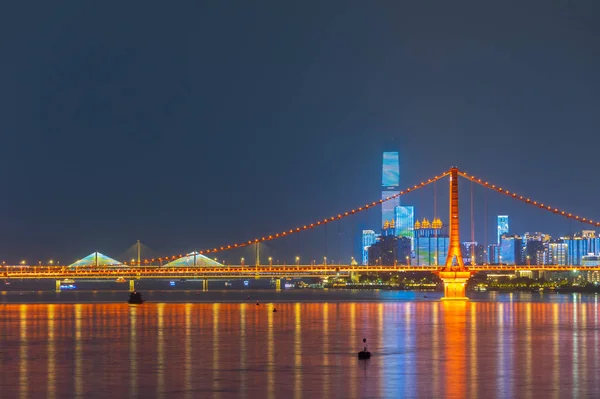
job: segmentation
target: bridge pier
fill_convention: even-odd
[[[444,286],[444,297],[440,298],[444,301],[452,300],[459,301],[467,301],[470,299],[465,295],[466,289],[466,282],[471,277],[471,273],[467,271],[457,272],[446,272],[442,271],[438,273],[441,280],[442,279]]]
[[[135,292],[135,280],[131,279],[130,281],[129,279],[129,291],[131,292]]]
[[[207,292],[208,290],[208,279],[203,279],[202,286],[202,291]]]
[[[56,280],[55,283],[55,291],[57,292],[61,292],[61,282],[60,280]]]
[[[281,289],[281,279],[276,279],[276,291],[280,291]]]

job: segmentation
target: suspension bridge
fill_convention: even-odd
[[[197,254],[206,255],[267,242],[316,228],[338,220],[344,219],[382,204],[387,201],[420,189],[445,177],[449,177],[449,243],[446,261],[439,265],[393,265],[361,266],[349,264],[323,264],[275,266],[271,264],[267,265],[235,265],[204,267],[189,266],[181,267],[161,267],[162,263],[185,257],[181,254],[148,259],[141,259],[138,252],[138,260],[127,264],[97,266],[92,264],[73,267],[49,265],[43,266],[0,266],[0,279],[50,279],[56,281],[56,289],[60,291],[60,282],[67,279],[129,280],[131,290],[135,290],[135,281],[142,279],[202,279],[204,291],[208,289],[208,279],[261,278],[275,279],[278,290],[282,278],[329,277],[347,277],[359,273],[402,272],[413,271],[430,272],[439,276],[444,286],[444,300],[466,300],[465,289],[467,280],[475,273],[481,271],[568,271],[582,269],[589,271],[600,271],[600,266],[579,266],[551,264],[537,265],[465,265],[463,260],[460,235],[459,200],[459,178],[461,177],[501,194],[568,219],[572,219],[591,226],[600,227],[600,222],[569,213],[546,204],[509,191],[453,167],[446,172],[378,201],[308,224],[251,240],[226,245],[216,248],[200,250]]]

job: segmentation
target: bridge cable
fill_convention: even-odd
[[[511,192],[474,176],[459,170],[458,175],[482,186],[512,198],[528,204],[533,205],[539,208],[564,217],[569,219],[574,220],[597,227],[600,227],[600,222],[578,216],[548,205],[541,202],[535,201],[513,192]]]
[[[322,225],[325,225],[336,220],[342,219],[367,210],[383,203],[415,191],[439,180],[449,175],[450,171],[448,170],[439,175],[422,182],[412,187],[407,188],[393,195],[351,210],[331,217],[308,224],[287,230],[274,234],[257,238],[243,242],[234,243],[211,249],[204,249],[196,252],[202,255],[220,252],[231,249],[245,247],[256,243],[260,243],[288,236],[297,233],[315,228]],[[162,262],[164,260],[174,260],[185,256],[181,254],[149,259],[144,259],[143,263],[147,264],[158,260]]]

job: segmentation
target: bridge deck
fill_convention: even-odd
[[[81,267],[73,268],[58,266],[18,266],[0,267],[0,279],[63,279],[70,278],[113,279],[121,277],[138,279],[145,278],[155,279],[200,278],[251,278],[255,277],[272,278],[299,277],[324,277],[340,275],[347,275],[351,273],[406,272],[419,271],[436,272],[442,270],[443,266],[407,266],[403,265],[393,266],[364,266],[342,265],[297,265],[292,266],[229,266],[208,268],[204,267],[159,267],[155,266],[135,267]],[[513,266],[483,265],[468,267],[469,271],[561,271],[600,271],[600,266],[589,267],[557,265],[531,266]]]

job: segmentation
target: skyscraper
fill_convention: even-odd
[[[498,215],[497,218],[497,244],[500,245],[501,237],[503,234],[507,234],[509,231],[509,224],[508,215]]]
[[[382,177],[382,188],[381,199],[385,200],[387,198],[395,195],[399,193],[399,156],[398,152],[383,152]],[[394,220],[395,214],[395,208],[400,205],[400,197],[395,198],[387,201],[382,204],[382,215],[381,228],[386,221]]]
[[[368,253],[369,247],[375,243],[377,238],[375,232],[372,230],[363,230],[362,233],[362,259],[361,265],[368,265]]]
[[[394,210],[395,232],[395,236],[400,237],[407,237],[413,240],[414,236],[414,206],[397,206]],[[414,249],[414,245],[411,245],[411,249],[415,250]]]
[[[440,219],[436,218],[430,223],[425,217],[422,222],[416,221],[414,227],[414,232],[415,264],[427,266],[445,264],[448,252],[449,242],[449,236],[446,228],[442,223]]]
[[[523,265],[522,256],[522,237],[515,235],[514,236],[505,234],[500,237],[500,255],[499,263],[503,265]]]

